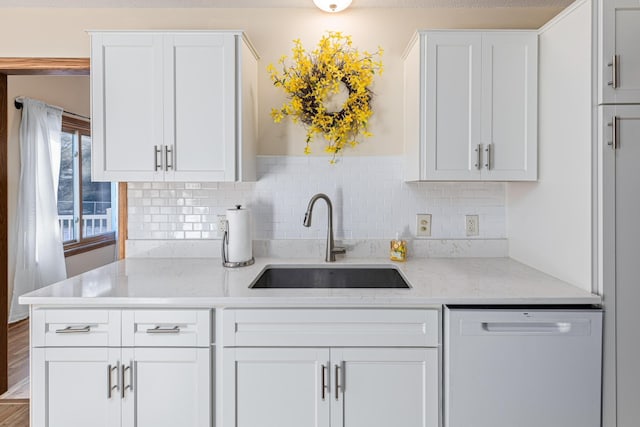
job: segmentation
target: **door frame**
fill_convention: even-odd
[[[7,151],[8,145],[8,75],[89,75],[90,69],[90,63],[89,58],[26,58],[6,57],[0,59],[0,395],[8,390],[8,286],[8,197]]]

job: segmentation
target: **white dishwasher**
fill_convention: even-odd
[[[472,307],[449,306],[445,308],[444,377],[444,418],[446,427],[599,427],[601,422],[601,366],[602,344],[602,310],[589,307],[535,308]]]

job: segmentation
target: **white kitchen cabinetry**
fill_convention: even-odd
[[[119,390],[113,388],[118,382],[117,366],[120,359],[120,350],[112,348],[83,348],[64,347],[60,348],[32,348],[31,375],[31,425],[35,427],[85,427],[89,426],[102,427],[119,427],[121,423]]]
[[[32,332],[34,338],[32,352],[32,426],[37,427],[107,426],[111,427],[158,426],[211,427],[211,356],[209,327],[210,315],[209,310],[77,310],[78,314],[72,309],[34,309],[33,313]],[[36,337],[47,337],[50,333],[73,340],[66,344],[49,340],[60,347],[49,347]],[[103,326],[120,324],[120,314],[122,318],[122,331]],[[96,337],[108,338],[108,344],[101,343]],[[105,318],[109,320],[101,324],[95,322]],[[142,334],[148,335],[150,339],[143,339]],[[101,334],[99,330],[112,331]]]
[[[637,363],[640,358],[640,341],[637,327],[640,317],[636,303],[640,300],[640,290],[638,283],[640,268],[637,257],[640,238],[640,228],[637,221],[637,213],[640,209],[640,195],[638,191],[640,150],[638,139],[640,132],[640,105],[599,106],[599,146],[601,162],[601,193],[602,224],[599,230],[602,241],[600,254],[603,264],[603,287],[605,298],[604,302],[606,313],[605,324],[604,379],[603,396],[605,400],[604,411],[604,426],[628,427],[637,425],[640,418],[640,408],[637,397],[640,393],[640,370]]]
[[[311,426],[326,427],[387,427],[392,424],[407,427],[437,427],[439,420],[438,310],[359,310],[343,309],[273,310],[236,309],[224,311],[223,390],[222,408],[223,426],[248,427],[258,425],[265,427]],[[345,340],[351,341],[350,348],[343,347]],[[308,335],[308,339],[300,341],[299,335]]]
[[[607,0],[598,2],[600,9],[600,20],[601,42],[600,57],[599,100],[600,104],[640,103],[640,50],[637,45],[640,38],[640,3],[636,0]]]
[[[426,180],[431,181],[479,180],[510,181],[537,179],[537,33],[532,31],[421,31],[411,43],[405,57],[404,89],[405,93],[405,123],[406,181]]]
[[[97,32],[92,32],[91,76],[92,94],[92,179],[99,181],[229,181],[255,180],[255,109],[257,82],[255,53],[241,33],[213,31],[129,32]]]

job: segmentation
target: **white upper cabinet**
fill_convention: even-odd
[[[607,0],[599,2],[601,23],[600,30],[602,46],[600,51],[602,55],[600,62],[599,95],[599,103],[603,104],[622,103],[640,103],[640,51],[638,44],[640,37],[640,2],[636,0]]]
[[[478,180],[513,181],[511,180],[537,180],[537,33],[530,31],[425,31],[418,34],[405,56],[405,134],[406,170],[405,181],[431,180],[437,181]]]
[[[241,33],[214,31],[172,31],[168,32],[92,32],[92,178],[100,181],[255,181],[255,106],[257,81],[256,56]]]

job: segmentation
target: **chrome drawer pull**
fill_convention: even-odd
[[[91,330],[91,325],[87,325],[85,326],[68,326],[62,329],[59,329],[55,330],[55,333],[60,334],[83,333],[89,333]]]
[[[146,330],[146,333],[153,334],[177,334],[181,331],[179,326],[167,327],[155,326],[157,327],[151,328]]]

